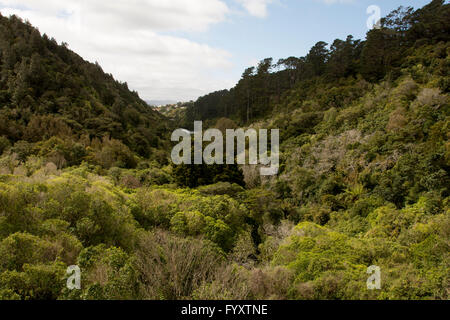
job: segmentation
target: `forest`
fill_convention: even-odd
[[[291,57],[275,62],[270,57],[261,61],[257,68],[248,68],[234,88],[212,93],[178,107],[151,108],[124,84],[105,73],[99,65],[85,61],[64,43],[60,44],[17,16],[0,17],[0,300],[225,300],[401,299],[408,300],[448,300],[450,293],[450,129],[450,5],[441,0],[434,0],[419,10],[401,7],[381,20],[380,28],[369,31],[365,40],[357,40],[350,36],[332,43],[318,42],[305,57]],[[174,165],[170,159],[170,133],[178,127],[191,129],[195,120],[202,120],[205,127],[221,129],[249,128],[280,129],[280,168],[278,176],[262,177],[255,165]],[[367,267],[380,266],[383,286],[378,290],[367,290]],[[77,265],[81,270],[81,290],[71,290],[66,286],[68,266]]]

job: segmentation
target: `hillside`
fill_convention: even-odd
[[[186,115],[186,111],[188,107],[192,104],[192,102],[188,102],[184,103],[178,102],[180,103],[172,104],[168,104],[157,107],[154,107],[156,111],[157,111],[169,119],[175,124],[179,127],[184,125]]]
[[[221,90],[199,98],[186,112],[186,125],[192,125],[193,120],[213,120],[223,117],[228,117],[240,125],[249,124],[269,116],[273,111],[275,115],[281,111],[277,109],[291,89],[299,92],[296,101],[292,101],[292,108],[297,107],[310,96],[317,94],[322,95],[321,108],[335,107],[339,108],[344,106],[352,96],[345,97],[352,92],[337,92],[325,95],[321,92],[323,85],[330,87],[340,87],[343,79],[359,77],[371,83],[377,83],[386,78],[393,81],[402,76],[402,70],[412,62],[407,59],[417,48],[449,41],[450,33],[448,22],[450,18],[449,6],[441,0],[434,0],[424,7],[415,11],[411,8],[400,7],[381,20],[381,28],[368,31],[366,40],[358,40],[350,35],[345,39],[336,39],[331,45],[319,40],[305,57],[290,57],[274,62],[272,58],[263,59],[257,66],[246,69],[237,85],[230,90]],[[446,65],[436,66],[434,70],[444,78],[449,73]],[[438,85],[442,91],[449,92],[449,83],[443,78]],[[334,98],[336,101],[326,101]]]
[[[112,76],[104,73],[98,64],[89,63],[67,48],[65,44],[60,45],[28,24],[13,16],[12,18],[0,17],[0,31],[1,73],[0,86],[0,136],[4,137],[2,143],[14,144],[21,140],[24,148],[33,143],[45,144],[46,150],[41,152],[52,153],[52,157],[56,157],[59,166],[80,164],[85,158],[102,156],[94,153],[103,139],[108,140],[117,153],[126,153],[128,148],[140,156],[148,158],[154,149],[162,148],[168,132],[162,116],[148,107],[146,103],[140,99],[137,93],[129,90],[126,83],[120,83],[114,80]],[[124,155],[127,159],[119,166],[136,166],[131,156]],[[89,147],[95,150],[90,152]]]
[[[369,31],[366,40],[336,40],[331,47],[320,41],[305,58],[288,58],[274,65],[271,59],[263,60],[257,70],[248,69],[234,89],[213,93],[180,107],[166,106],[162,115],[148,108],[135,94],[63,46],[59,46],[16,18],[1,18],[1,79],[0,130],[0,299],[296,299],[449,299],[450,241],[450,142],[450,78],[449,5],[435,0],[420,10],[401,8],[382,20],[382,29]],[[255,166],[174,166],[168,158],[170,129],[176,125],[190,128],[195,120],[204,120],[206,127],[280,129],[280,175],[261,178]],[[73,264],[81,268],[81,290],[68,290],[66,268]],[[368,266],[378,266],[381,271],[381,290],[367,290]]]

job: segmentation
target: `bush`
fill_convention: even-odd
[[[82,291],[78,293],[78,297],[89,300],[106,300],[139,299],[137,275],[130,256],[121,248],[113,247],[107,248],[104,244],[93,247],[87,247],[79,254],[78,263],[82,272]],[[63,293],[69,298],[73,298],[70,292],[66,291]]]
[[[25,141],[19,141],[17,142],[16,142],[11,150],[12,152],[17,154],[18,158],[19,161],[24,162],[25,162],[28,157],[29,156],[33,154],[33,144],[29,143]]]
[[[32,235],[24,233],[16,233],[4,239],[0,243],[0,270],[15,270],[22,271],[25,264],[30,264],[43,263],[55,261],[59,254],[58,248],[55,244]]]
[[[0,155],[4,154],[2,153],[6,151],[11,145],[9,141],[6,137],[2,136],[0,136]]]
[[[193,293],[204,281],[208,282],[220,265],[223,260],[219,250],[208,242],[192,239],[184,239],[171,236],[165,232],[157,231],[152,234],[143,234],[140,238],[136,254],[135,266],[141,276],[141,296],[145,299],[166,299],[170,300],[190,297]]]
[[[220,182],[215,184],[206,186],[199,187],[198,189],[202,194],[207,195],[222,195],[237,196],[237,194],[244,191],[244,189],[240,186],[236,184],[232,184],[228,182]]]
[[[126,168],[134,168],[138,165],[135,157],[129,148],[118,140],[112,139],[104,138],[102,142],[101,150],[94,154],[94,161],[105,169],[109,169],[113,167]]]
[[[52,264],[24,265],[23,272],[9,271],[0,274],[0,288],[9,292],[10,297],[14,297],[15,299],[30,300],[56,300],[59,296],[65,284],[64,280],[64,276],[66,268],[63,264],[57,262]]]

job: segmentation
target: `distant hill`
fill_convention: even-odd
[[[163,106],[168,105],[175,104],[178,102],[174,100],[146,100],[147,104],[149,104],[151,106]]]
[[[190,126],[186,122],[186,111],[192,106],[193,102],[179,102],[175,104],[171,104],[163,105],[158,107],[154,107],[156,111],[160,113],[170,120],[173,125],[177,127]]]

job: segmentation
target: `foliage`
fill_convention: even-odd
[[[98,65],[90,64],[16,17],[0,18],[0,249],[0,299],[366,299],[449,299],[450,209],[449,79],[448,4],[435,0],[423,9],[398,9],[383,20],[381,29],[370,31],[365,42],[349,38],[334,41],[329,49],[323,41],[316,44],[306,57],[281,59],[274,67],[272,59],[265,59],[255,68],[248,68],[235,88],[211,94],[175,110],[163,109],[180,124],[202,119],[222,130],[243,123],[262,128],[280,128],[280,173],[277,177],[253,179],[251,166],[174,166],[168,163],[166,130],[172,126],[120,83],[103,73]],[[382,268],[382,289],[366,290],[367,268],[373,264]],[[68,290],[66,268],[77,264],[82,270],[81,290]]]

